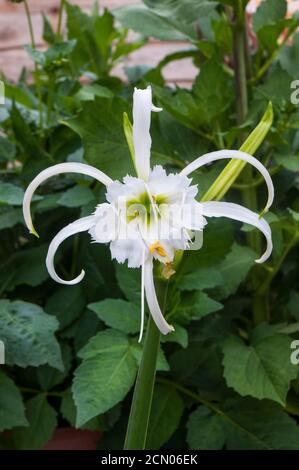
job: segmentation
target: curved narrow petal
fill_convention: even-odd
[[[259,215],[246,208],[243,207],[237,204],[231,203],[211,201],[202,203],[202,212],[204,216],[211,217],[227,217],[245,223],[252,225],[259,229],[264,235],[268,244],[264,253],[260,259],[256,260],[257,263],[262,263],[266,261],[271,254],[272,250],[272,244],[271,229],[269,225],[264,218],[259,218]]]
[[[148,306],[153,319],[161,333],[165,335],[169,333],[175,329],[167,323],[160,309],[156,295],[153,277],[153,261],[151,257],[149,260],[145,261],[144,268],[144,280],[145,292]]]
[[[144,280],[144,276],[145,256],[145,247],[143,251],[143,256],[141,270],[141,313],[140,326],[140,330],[138,342],[140,343],[142,341],[144,326],[144,317],[145,317],[144,313],[145,309],[144,294],[144,284],[145,284]]]
[[[273,183],[271,177],[269,173],[265,167],[261,162],[251,155],[241,151],[237,150],[218,150],[220,151],[211,152],[200,157],[199,157],[185,167],[180,173],[184,175],[188,175],[199,168],[211,162],[223,159],[239,159],[251,164],[253,166],[261,173],[264,178],[267,185],[268,191],[268,198],[267,203],[265,209],[267,211],[273,203],[274,195],[274,190]]]
[[[96,216],[89,216],[77,220],[63,228],[53,239],[50,243],[46,259],[46,263],[47,269],[52,279],[59,283],[70,285],[78,283],[82,280],[85,274],[85,270],[82,270],[79,276],[72,280],[68,281],[61,279],[57,274],[54,267],[54,257],[57,250],[62,242],[69,237],[77,233],[89,230],[96,222]]]
[[[86,175],[94,178],[105,185],[108,186],[113,180],[101,171],[89,165],[81,163],[76,163],[70,162],[68,163],[63,163],[55,165],[44,170],[37,175],[29,185],[25,193],[23,201],[23,214],[25,222],[30,232],[35,235],[38,236],[33,225],[31,216],[30,207],[32,197],[34,193],[38,186],[51,177],[63,173],[77,173]]]
[[[147,88],[143,90],[135,88],[133,98],[133,139],[135,155],[135,161],[138,177],[147,181],[150,173],[150,156],[151,142],[150,131],[151,113],[152,111],[157,112],[162,110],[152,105],[152,91],[150,85]]]

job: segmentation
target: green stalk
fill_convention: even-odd
[[[235,7],[235,21],[233,35],[234,64],[235,78],[237,113],[237,118],[238,124],[242,124],[247,114],[248,108],[247,82],[246,73],[246,54],[244,37],[245,25],[245,15],[242,0],[237,0]]]
[[[59,10],[58,17],[57,29],[56,36],[59,41],[61,38],[62,25],[62,21],[63,13],[65,5],[65,0],[61,0]]]
[[[235,5],[234,11],[235,17],[234,34],[233,32],[234,48],[235,84],[236,88],[237,108],[237,121],[239,125],[243,123],[248,112],[248,103],[247,78],[251,71],[250,55],[248,50],[247,29],[247,22],[245,8],[243,0],[238,0]],[[254,292],[252,305],[254,321],[257,324],[268,319],[267,295],[260,295],[257,291],[260,281],[260,273],[257,269],[253,269],[251,281]],[[243,183],[246,187],[242,192],[242,198],[245,206],[256,212],[258,208],[257,193],[254,183],[252,166],[246,166],[243,173]],[[261,252],[262,246],[260,232],[254,231],[247,234],[248,243],[255,252]]]
[[[240,126],[244,121],[248,112],[247,74],[247,69],[252,67],[249,65],[250,59],[247,49],[247,31],[246,14],[242,0],[237,0],[235,7],[235,22],[233,35],[235,79],[237,114],[237,121]],[[257,211],[257,197],[255,188],[251,186],[253,179],[252,167],[248,165],[244,170],[243,175],[243,183],[247,185],[247,189],[244,190],[242,194],[244,204],[253,210]],[[256,251],[260,251],[261,247],[261,240],[259,235],[255,232],[250,232],[248,235],[248,241],[251,247]]]
[[[24,4],[25,10],[26,15],[28,24],[30,37],[32,48],[36,49],[36,46],[34,34],[33,28],[30,11],[29,8],[27,1],[28,0],[24,0]]]
[[[39,70],[37,65],[35,62],[35,71],[36,85],[38,98],[39,106],[38,104],[39,110],[39,123],[42,130],[43,127],[43,122],[42,101],[42,96],[40,83],[39,74]],[[29,30],[30,38],[31,45],[33,49],[36,49],[36,44],[34,34],[33,26],[31,18],[31,16],[27,0],[24,0],[24,6]]]
[[[135,386],[124,446],[124,450],[144,450],[146,443],[147,433],[150,414],[154,387],[156,372],[156,365],[160,341],[160,333],[150,315],[143,348],[143,352]]]

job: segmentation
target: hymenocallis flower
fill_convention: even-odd
[[[54,238],[50,244],[46,260],[47,269],[51,277],[57,282],[70,285],[80,282],[84,276],[84,269],[75,279],[68,281],[60,278],[54,269],[54,256],[60,244],[67,238],[79,232],[88,231],[94,242],[109,244],[112,258],[121,263],[127,262],[129,268],[141,268],[141,319],[140,340],[142,335],[144,318],[144,291],[150,312],[159,330],[165,335],[174,329],[167,323],[160,309],[155,290],[153,274],[153,259],[163,263],[171,272],[171,265],[176,250],[194,249],[194,236],[202,231],[207,222],[205,217],[227,217],[252,225],[260,230],[265,236],[267,244],[265,252],[256,262],[262,263],[270,256],[272,249],[271,230],[267,222],[256,213],[238,204],[212,201],[208,202],[200,202],[196,201],[197,187],[188,176],[197,169],[211,162],[222,159],[240,159],[254,166],[263,176],[268,188],[268,198],[265,210],[269,209],[273,201],[274,191],[272,180],[266,168],[254,157],[244,152],[233,150],[222,150],[209,153],[197,158],[177,174],[169,174],[160,166],[150,167],[150,157],[151,143],[150,130],[151,112],[162,111],[153,105],[151,86],[144,90],[135,89],[133,100],[133,128],[134,164],[137,176],[125,176],[122,181],[114,181],[100,170],[82,163],[64,163],[55,165],[43,171],[31,182],[26,191],[23,203],[23,212],[26,224],[30,232],[37,235],[32,223],[30,208],[31,199],[38,186],[50,177],[63,173],[80,173],[94,178],[106,186],[106,202],[98,205],[92,215],[77,220],[63,228]]]

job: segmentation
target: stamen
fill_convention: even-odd
[[[151,254],[157,253],[162,257],[166,257],[167,255],[165,248],[161,245],[159,241],[156,241],[156,242],[151,245],[150,244],[149,250]]]
[[[151,204],[153,208],[154,215],[156,223],[158,223],[158,216],[159,210],[156,203],[155,202],[154,198],[150,192],[150,190],[146,182],[144,182],[145,187],[149,197]]]

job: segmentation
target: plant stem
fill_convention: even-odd
[[[63,397],[65,394],[65,392],[58,392],[52,391],[54,392],[44,390],[40,390],[32,388],[26,387],[19,387],[19,390],[23,393],[33,394],[36,395],[43,394],[48,396],[59,397]]]
[[[245,119],[248,109],[247,83],[246,74],[246,56],[244,36],[245,26],[245,15],[242,0],[238,0],[235,2],[234,13],[234,20],[233,41],[234,61],[235,79],[236,95],[237,117],[238,124],[242,124]]]
[[[269,272],[268,276],[264,279],[264,281],[260,286],[257,292],[261,295],[265,294],[269,288],[270,285],[272,281],[280,269],[285,259],[293,247],[297,244],[298,240],[298,234],[296,231],[293,236],[287,244],[281,254],[277,261],[275,266]]]
[[[246,53],[247,45],[247,36],[246,15],[242,0],[236,0],[234,10],[235,21],[233,35],[234,64],[235,72],[236,103],[237,113],[237,122],[240,126],[245,120],[248,110],[247,74],[246,69],[251,68],[250,61],[250,56]],[[243,171],[243,182],[246,186],[242,194],[244,204],[253,210],[257,210],[257,199],[255,189],[250,186],[253,180],[252,169],[248,164]],[[248,234],[248,241],[251,247],[257,251],[259,251],[260,245],[259,239],[256,233],[254,232]]]
[[[269,289],[272,281],[279,271],[286,257],[298,241],[298,235],[296,232],[283,251],[276,264],[272,269],[268,271],[268,275],[264,279],[258,278],[263,281],[260,284],[253,297],[253,309],[254,323],[258,324],[266,320],[270,321],[269,314]]]
[[[39,114],[39,123],[42,130],[43,127],[43,119],[42,102],[41,85],[40,87],[39,70],[37,65],[35,62],[34,66],[35,70],[35,75],[37,92],[39,105],[38,104]],[[31,16],[27,0],[24,0],[24,6],[28,25],[30,37],[31,45],[33,49],[36,49],[36,44],[34,34],[33,26],[31,18]]]
[[[34,34],[33,28],[30,11],[29,8],[27,1],[28,0],[24,0],[24,4],[25,10],[26,15],[29,29],[30,37],[32,48],[36,49],[36,46]]]
[[[245,7],[243,0],[239,0],[235,2],[234,10],[235,22],[233,35],[235,76],[235,80],[237,104],[237,120],[239,125],[243,123],[248,112],[248,101],[247,78],[251,71],[251,61],[248,46],[247,23]],[[247,165],[243,172],[243,182],[244,188],[242,192],[242,198],[244,205],[248,207],[252,210],[257,211],[258,205],[256,188],[253,183],[254,183],[252,167]],[[264,321],[268,317],[267,296],[261,296],[256,293],[253,296],[253,301],[252,306],[254,319],[256,323]],[[255,251],[259,253],[261,250],[261,237],[259,232],[254,231],[247,234],[248,245]],[[256,290],[260,282],[260,276],[258,271],[254,268],[251,279],[253,290]]]
[[[147,433],[150,414],[156,373],[156,365],[160,341],[160,333],[151,316],[149,316],[147,331],[144,343],[142,357],[137,376],[130,413],[124,447],[125,450],[144,450],[146,443]]]
[[[65,4],[65,0],[61,0],[59,10],[58,17],[57,29],[56,36],[59,41],[61,38],[62,22],[63,12]]]

